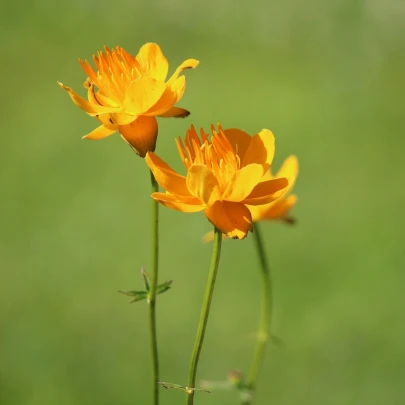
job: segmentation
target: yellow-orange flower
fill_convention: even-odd
[[[270,179],[274,178],[285,177],[293,179],[287,187],[283,196],[273,202],[259,206],[249,206],[249,209],[252,215],[253,222],[256,222],[264,220],[283,220],[289,222],[294,221],[288,216],[290,211],[295,206],[298,196],[289,194],[293,187],[297,176],[298,176],[298,160],[296,156],[290,155],[283,163],[281,167],[275,176],[272,175],[271,170],[267,174],[266,178]]]
[[[271,131],[264,129],[259,133],[252,136],[239,129],[230,129],[224,130],[218,124],[218,131],[212,126],[212,136],[210,140],[207,135],[201,128],[201,137],[198,136],[193,126],[187,132],[184,144],[180,138],[176,141],[179,153],[187,172],[186,178],[177,173],[154,153],[150,151],[146,156],[146,161],[157,181],[167,191],[163,193],[153,193],[152,197],[167,207],[184,212],[195,212],[204,210],[208,220],[212,223],[223,233],[233,238],[242,239],[252,230],[252,216],[247,206],[268,204],[281,196],[291,180],[285,177],[273,179],[264,179],[272,162],[275,150],[274,137]]]
[[[289,194],[295,183],[296,178],[298,175],[298,160],[296,156],[290,155],[283,163],[280,169],[274,177],[272,174],[270,169],[263,178],[268,180],[276,178],[280,178],[284,177],[290,179],[289,183],[282,196],[274,201],[267,204],[254,206],[252,205],[248,205],[249,210],[251,213],[253,223],[265,220],[283,220],[289,223],[293,223],[295,219],[289,217],[289,213],[296,203],[298,196]],[[211,242],[214,238],[214,232],[210,231],[203,236],[202,240],[205,242]],[[226,238],[225,234],[222,238]]]
[[[78,60],[88,77],[83,86],[87,89],[88,100],[81,97],[70,88],[60,83],[58,84],[67,91],[75,104],[81,108],[89,115],[95,117],[103,124],[82,138],[96,140],[104,138],[119,131],[124,140],[143,158],[148,151],[154,151],[158,132],[156,117],[185,117],[190,114],[187,110],[174,106],[183,96],[185,89],[185,77],[180,75],[183,70],[196,67],[199,62],[194,59],[188,59],[179,66],[169,80],[165,81],[168,71],[168,62],[157,43],[146,43],[140,50],[135,58],[120,47],[110,50],[106,47],[104,52],[99,52],[93,59],[98,70],[96,73],[88,61]]]

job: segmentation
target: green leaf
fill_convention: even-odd
[[[119,291],[119,293],[129,296],[134,297],[133,300],[130,301],[130,303],[133,303],[147,298],[148,294],[148,292],[146,291],[137,291],[132,290],[128,291]]]
[[[157,294],[160,294],[165,292],[171,288],[172,280],[169,280],[157,286]]]
[[[143,278],[146,291],[149,292],[150,290],[150,281],[149,276],[146,271],[145,271],[143,267],[141,270],[141,274]]]
[[[128,290],[120,290],[119,293],[129,296],[135,296],[142,295],[146,293],[146,291],[142,291]]]
[[[194,388],[190,388],[186,386],[182,386],[182,385],[164,382],[159,382],[157,383],[161,385],[166,389],[178,389],[188,393],[191,391],[199,391],[209,393],[211,392],[205,389]]]

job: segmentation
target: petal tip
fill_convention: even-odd
[[[190,111],[186,110],[184,110],[184,112],[178,115],[174,116],[176,118],[184,118],[188,117],[191,113]]]
[[[192,58],[187,60],[186,60],[182,66],[182,70],[188,69],[192,69],[196,68],[199,64],[200,62],[197,60]]]

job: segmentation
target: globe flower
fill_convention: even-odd
[[[255,205],[247,205],[252,216],[253,223],[265,220],[269,221],[274,220],[282,220],[289,223],[293,223],[294,219],[289,216],[289,212],[294,206],[297,200],[297,195],[288,195],[295,183],[295,180],[298,174],[298,160],[295,155],[290,155],[283,163],[281,167],[275,176],[273,176],[270,169],[264,177],[269,180],[269,179],[286,177],[290,179],[289,183],[282,196],[274,201],[267,204],[253,206]],[[214,232],[210,231],[202,237],[203,242],[211,242],[214,237]],[[222,238],[226,238],[225,234]]]
[[[74,103],[82,109],[89,115],[95,118],[103,124],[82,138],[93,140],[97,140],[110,136],[118,130],[122,137],[142,158],[147,152],[155,149],[158,130],[156,117],[187,117],[190,111],[174,106],[182,97],[185,90],[185,77],[181,74],[183,70],[196,67],[199,62],[194,59],[188,59],[181,64],[170,78],[166,81],[168,70],[168,62],[157,43],[148,43],[142,46],[135,58],[120,47],[110,50],[106,47],[93,58],[97,69],[97,73],[88,61],[78,60],[88,77],[84,84],[87,91],[87,100],[80,96],[69,87],[59,83],[61,87],[67,91]]]
[[[184,143],[179,137],[176,141],[179,154],[187,171],[187,175],[183,176],[177,173],[153,152],[146,153],[146,161],[160,186],[165,189],[165,193],[160,192],[151,194],[153,198],[169,208],[184,212],[204,211],[207,218],[215,227],[228,236],[237,239],[243,239],[252,228],[252,216],[248,206],[253,206],[267,204],[279,198],[284,192],[292,179],[286,177],[266,179],[265,176],[272,162],[275,150],[274,137],[271,131],[264,129],[259,133],[252,136],[239,129],[230,129],[224,130],[218,123],[218,130],[211,126],[212,134],[211,140],[202,128],[200,138],[193,126],[187,131]]]

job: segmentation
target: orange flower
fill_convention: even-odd
[[[274,137],[271,131],[264,129],[259,133],[251,137],[244,131],[237,129],[223,130],[219,124],[217,132],[212,125],[212,139],[208,140],[208,136],[201,128],[201,140],[198,136],[193,126],[187,132],[184,144],[180,138],[176,141],[179,153],[187,172],[186,178],[175,172],[153,152],[149,152],[146,156],[146,161],[157,181],[166,191],[166,193],[153,193],[152,197],[167,207],[184,212],[195,212],[204,210],[208,220],[222,232],[232,238],[241,239],[247,236],[248,231],[252,231],[252,216],[247,206],[267,204],[275,200],[281,196],[292,179],[283,178],[271,179],[264,179],[273,159],[275,149],[274,142]]]
[[[105,52],[100,52],[93,58],[98,70],[96,73],[88,61],[78,60],[88,77],[83,86],[88,90],[88,100],[81,97],[69,87],[58,84],[68,92],[74,103],[84,110],[87,114],[96,118],[103,124],[82,138],[94,140],[102,139],[119,131],[123,139],[143,158],[148,151],[154,151],[158,130],[156,116],[163,117],[185,117],[190,114],[187,110],[174,106],[183,96],[185,89],[185,77],[181,73],[184,69],[195,68],[199,62],[194,59],[188,59],[179,66],[169,80],[165,82],[168,71],[168,61],[157,44],[147,43],[140,50],[136,58],[129,54],[120,46],[111,51],[105,46]]]
[[[249,210],[251,213],[253,223],[265,220],[283,220],[289,223],[293,223],[294,219],[288,216],[289,212],[294,206],[297,200],[297,195],[289,195],[289,191],[293,188],[298,172],[298,159],[293,154],[284,161],[282,166],[275,176],[272,175],[271,170],[268,171],[264,177],[264,179],[271,180],[269,179],[284,177],[290,179],[289,183],[282,196],[274,201],[267,204],[253,206],[255,205],[248,205]],[[210,231],[205,234],[202,239],[206,243],[214,240],[214,232]],[[225,234],[222,238],[226,238]]]
[[[270,170],[266,177],[269,179],[281,177],[285,177],[293,179],[289,184],[282,197],[271,203],[259,206],[249,206],[249,209],[252,215],[253,222],[256,222],[264,220],[283,220],[291,223],[295,220],[288,216],[289,213],[296,203],[297,199],[297,195],[289,195],[289,193],[292,189],[294,185],[296,177],[298,176],[298,160],[296,156],[290,155],[283,163],[277,174],[273,177]]]

